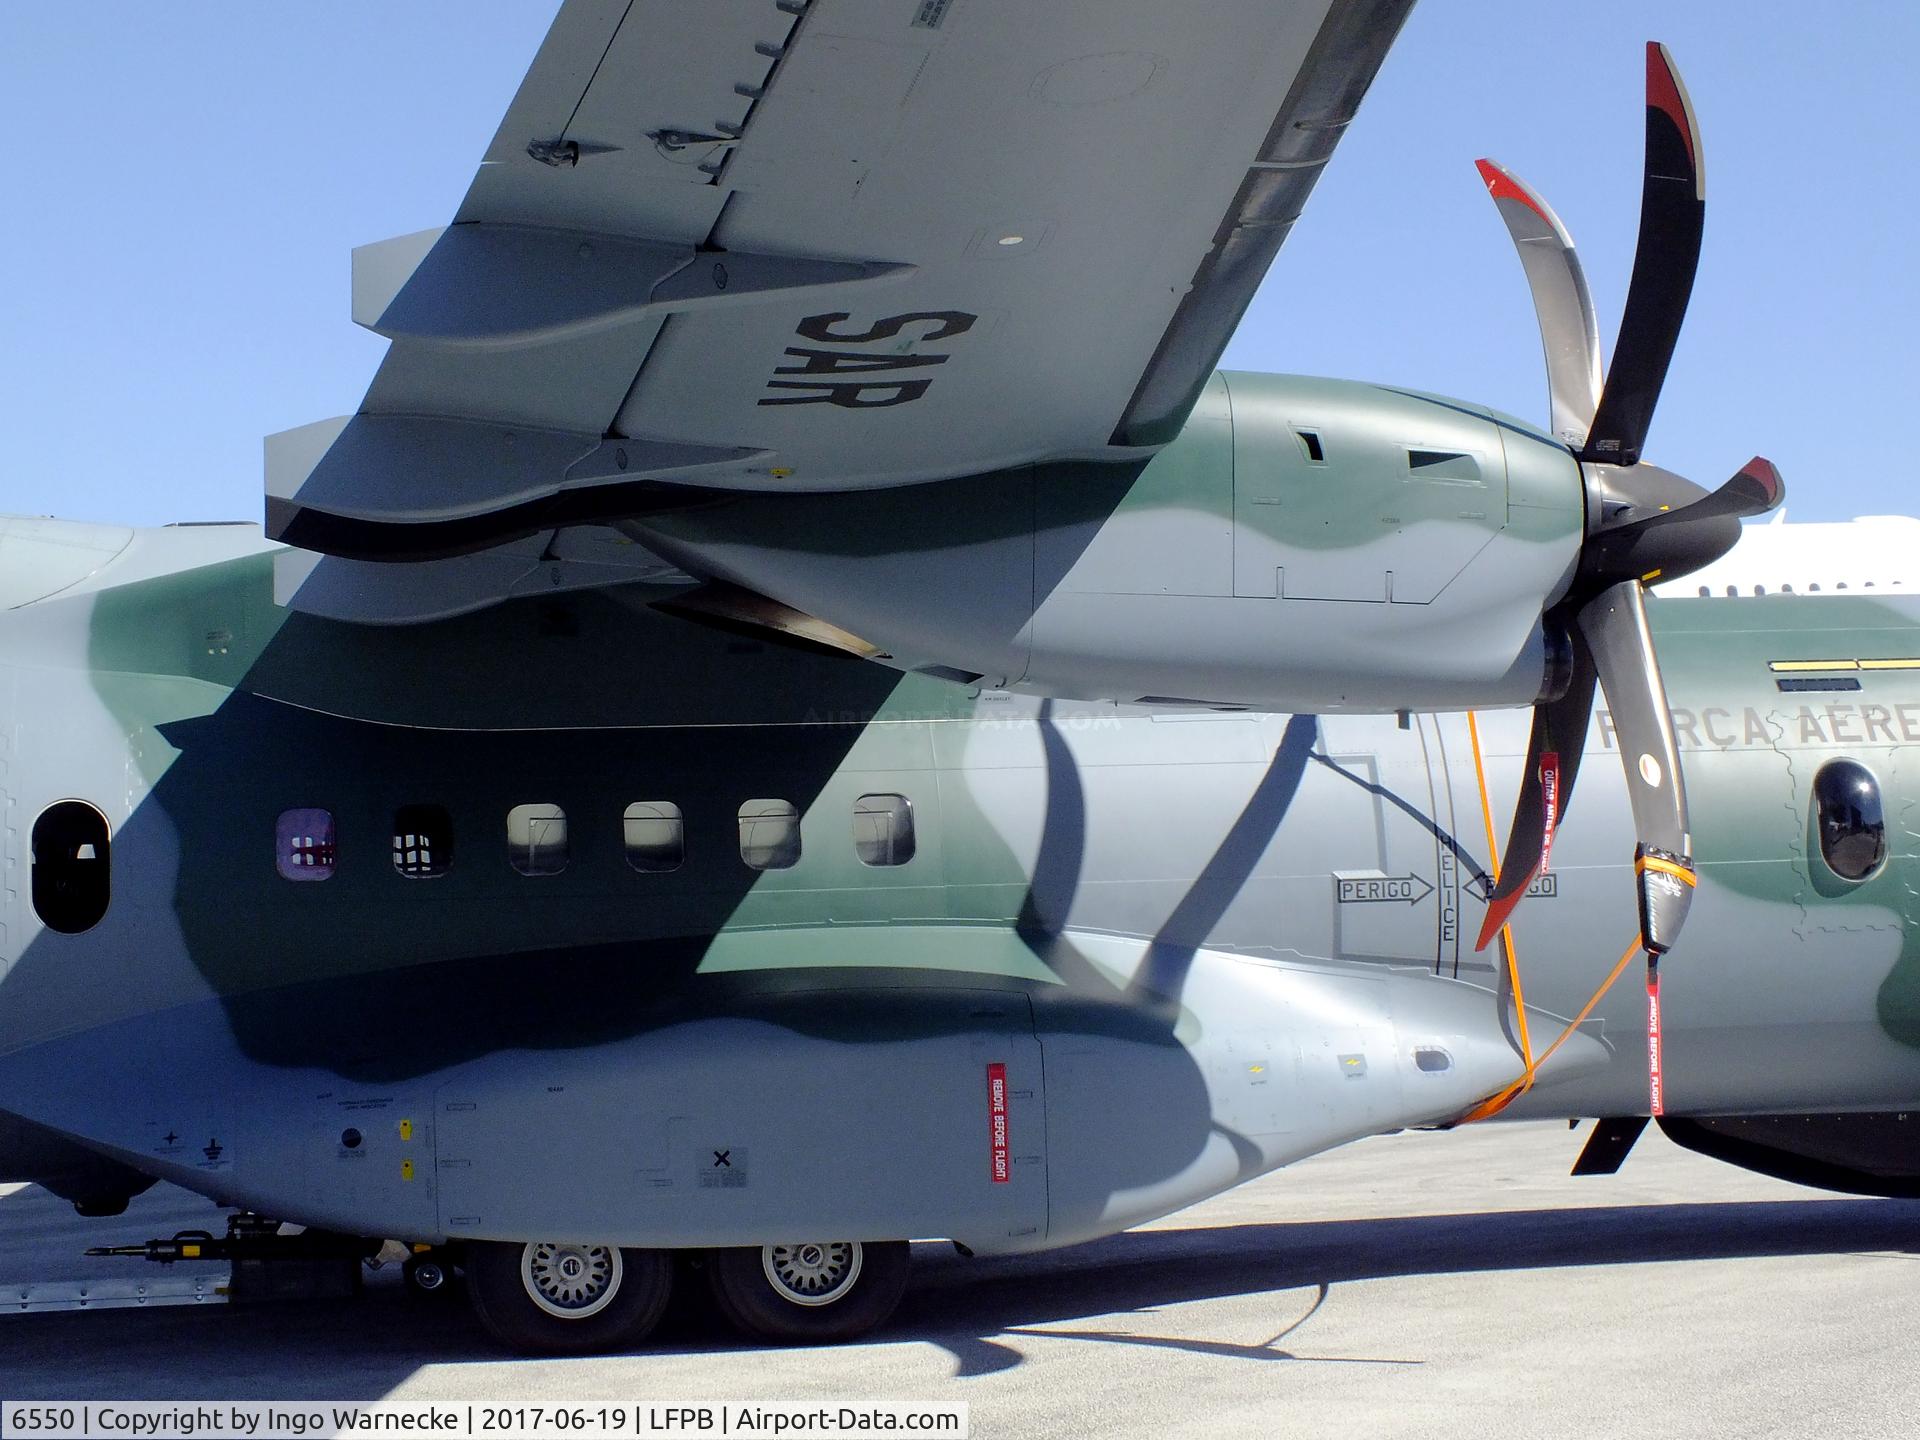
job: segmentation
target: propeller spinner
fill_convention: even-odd
[[[1694,885],[1687,805],[1678,749],[1645,608],[1645,586],[1704,567],[1738,540],[1741,518],[1773,509],[1785,495],[1777,469],[1758,456],[1712,493],[1639,457],[1693,287],[1704,217],[1702,157],[1690,102],[1664,45],[1647,44],[1647,139],[1640,229],[1628,296],[1612,363],[1603,382],[1593,305],[1572,240],[1549,206],[1515,176],[1487,159],[1477,165],[1521,255],[1546,350],[1553,430],[1580,460],[1587,496],[1587,534],[1571,587],[1544,616],[1549,630],[1568,639],[1569,679],[1563,694],[1537,705],[1513,827],[1477,947],[1483,950],[1507,921],[1548,858],[1554,828],[1565,815],[1583,751],[1596,685],[1605,693],[1625,766],[1637,838],[1636,869],[1642,942],[1651,960],[1673,945],[1685,920]]]

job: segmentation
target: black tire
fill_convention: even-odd
[[[673,1266],[670,1252],[541,1242],[474,1242],[466,1247],[465,1268],[468,1292],[481,1324],[506,1348],[525,1354],[581,1354],[628,1348],[643,1342],[665,1312],[672,1286]],[[577,1281],[561,1269],[571,1265],[585,1266]]]
[[[712,1251],[706,1267],[716,1304],[728,1320],[747,1336],[787,1344],[820,1344],[852,1340],[880,1326],[892,1315],[906,1288],[910,1266],[910,1250],[906,1241],[841,1242],[772,1245]]]

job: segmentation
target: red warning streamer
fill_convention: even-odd
[[[1543,875],[1549,872],[1551,851],[1560,814],[1561,778],[1560,756],[1555,750],[1542,754],[1540,768],[1543,808],[1543,834],[1539,873]]]
[[[1009,1126],[1008,1120],[1006,1064],[994,1061],[987,1066],[990,1125],[991,1181],[996,1184],[1008,1183],[1010,1179]]]
[[[1650,957],[1648,969],[1648,1017],[1647,1048],[1648,1054],[1650,1115],[1656,1118],[1664,1114],[1662,1060],[1662,1025],[1658,965]]]

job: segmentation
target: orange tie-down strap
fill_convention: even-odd
[[[1697,886],[1697,873],[1687,865],[1663,859],[1656,856],[1642,855],[1636,858],[1636,874],[1641,874],[1649,870],[1674,876],[1690,887]]]
[[[1581,1009],[1537,1060],[1529,1060],[1520,1078],[1467,1112],[1458,1123],[1464,1124],[1490,1118],[1504,1109],[1518,1096],[1531,1086],[1539,1069],[1581,1025],[1619,978],[1642,945],[1641,937],[1637,933],[1610,972]]]
[[[1482,750],[1475,711],[1468,711],[1467,718],[1486,839],[1490,875],[1489,898],[1498,884],[1500,872],[1500,858],[1494,827]],[[1536,1066],[1533,1059],[1523,990],[1510,926],[1503,926],[1500,933],[1510,986],[1514,994],[1517,1032],[1521,1043],[1525,1068],[1523,1079],[1528,1086]]]
[[[1465,1124],[1493,1117],[1532,1086],[1540,1068],[1581,1025],[1620,976],[1643,942],[1637,934],[1611,971],[1575,1017],[1537,1060],[1532,1054],[1525,1001],[1510,924],[1500,932],[1516,1013],[1516,1029],[1522,1047],[1523,1072],[1515,1082],[1470,1109],[1458,1123]],[[1476,714],[1469,710],[1467,717],[1493,885],[1498,885],[1500,862]],[[1659,858],[1640,856],[1638,867],[1671,871],[1690,884],[1695,883],[1692,873]]]

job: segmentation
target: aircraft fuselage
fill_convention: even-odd
[[[1315,717],[1034,700],[735,637],[655,613],[645,588],[527,600],[432,625],[388,629],[323,621],[273,606],[270,556],[249,530],[140,532],[119,559],[69,591],[0,615],[8,877],[0,1006],[0,1108],[34,1128],[0,1158],[0,1174],[29,1177],[63,1143],[264,1213],[356,1233],[426,1241],[573,1235],[644,1247],[745,1245],[792,1233],[954,1238],[981,1252],[1067,1244],[1142,1222],[1289,1161],[1380,1130],[1449,1122],[1520,1073],[1518,1027],[1495,952],[1474,954],[1489,848],[1466,716]],[[1859,689],[1784,690],[1775,663],[1920,655],[1920,613],[1899,600],[1660,600],[1653,609],[1687,757],[1702,878],[1694,927],[1666,966],[1667,1100],[1674,1113],[1887,1110],[1920,1100],[1920,960],[1908,955],[1920,685],[1911,669],[1834,672]],[[1632,832],[1617,764],[1595,760],[1515,933],[1535,1054],[1553,1039],[1633,937]],[[1612,990],[1508,1115],[1631,1114],[1645,1109],[1644,1002],[1635,973]],[[65,801],[95,808],[110,834],[111,895],[96,923],[66,934],[44,922],[33,827]],[[1864,882],[1843,881],[1820,858],[1813,777],[1833,757],[1864,763],[1883,790],[1888,858]],[[1506,815],[1525,739],[1523,712],[1480,716],[1493,815]]]

